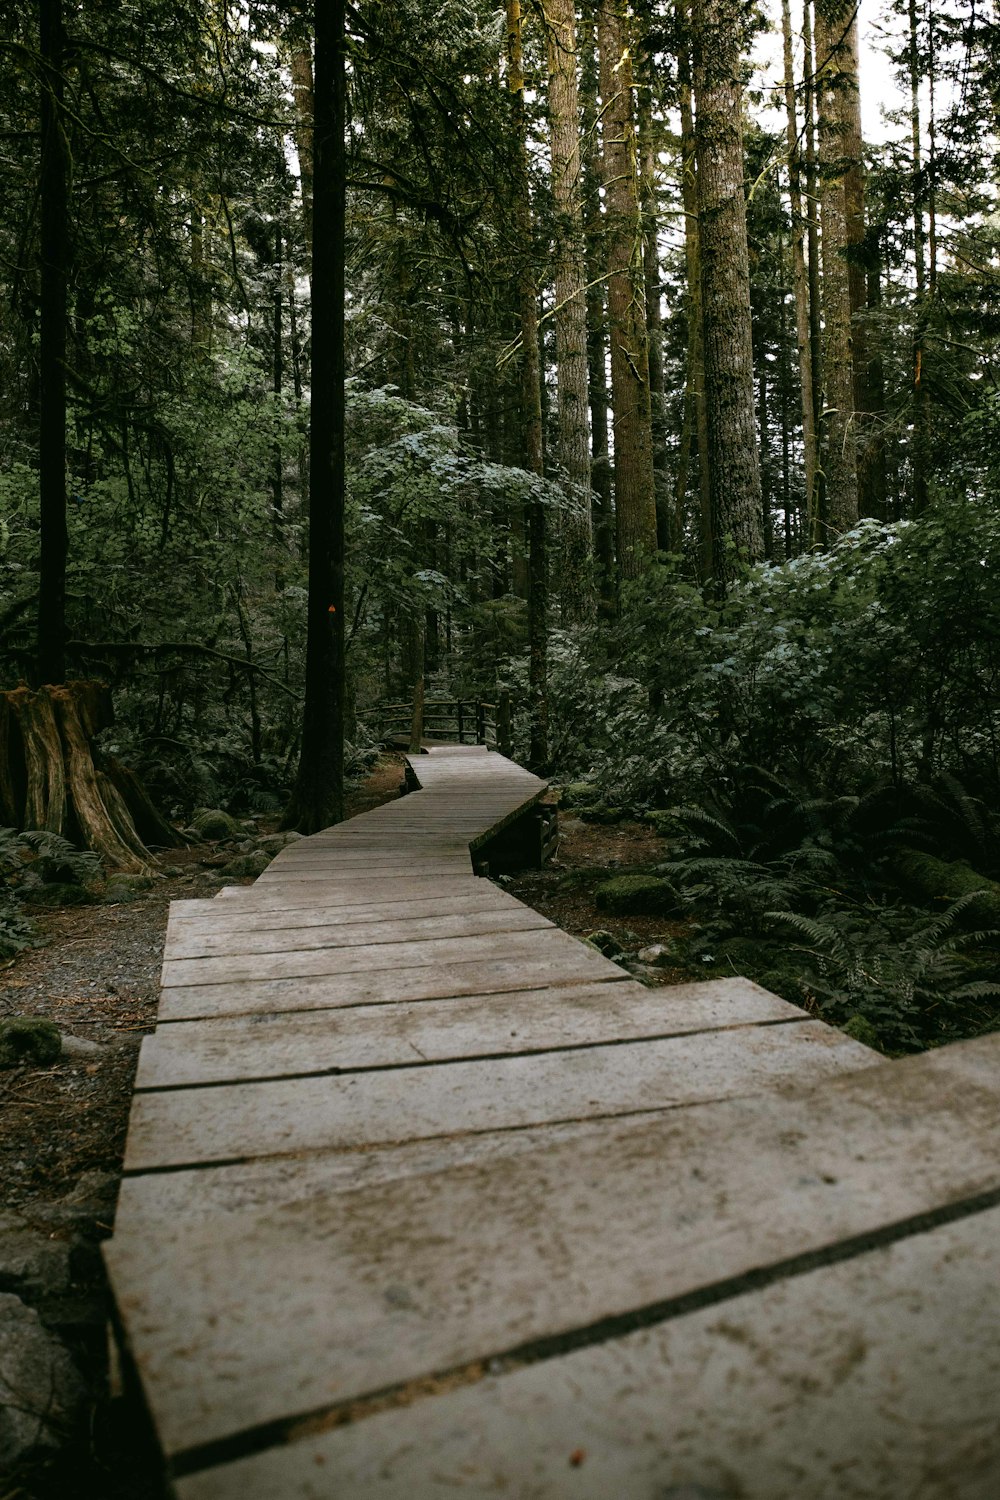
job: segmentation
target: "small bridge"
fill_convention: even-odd
[[[486,748],[454,745],[413,759],[420,791],[287,848],[253,886],[172,906],[158,1032],[143,1044],[115,1234],[106,1249],[122,1344],[140,1386],[177,1500],[423,1500],[460,1494],[546,1500],[747,1500],[991,1500],[999,1492],[1000,1036],[891,1063],[741,978],[652,990],[475,873],[528,827],[545,784]]]

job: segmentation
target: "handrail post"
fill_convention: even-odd
[[[476,709],[476,743],[482,745],[486,745],[486,715],[485,706],[482,700],[477,700],[475,705]]]
[[[511,752],[511,717],[510,694],[507,689],[500,691],[497,718],[497,729],[498,749],[500,754],[509,757]]]
[[[463,699],[456,700],[457,723],[457,737],[459,746],[464,743],[464,720]]]

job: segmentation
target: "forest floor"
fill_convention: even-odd
[[[106,1397],[106,1296],[98,1244],[111,1233],[139,1045],[155,1024],[162,946],[171,900],[213,897],[222,884],[236,883],[218,873],[232,853],[210,842],[163,855],[164,877],[126,902],[40,911],[34,920],[41,945],[18,954],[0,970],[0,1015],[51,1020],[63,1035],[63,1056],[50,1066],[25,1065],[0,1071],[0,1178],[5,1188],[0,1219],[0,1295],[14,1293],[67,1346],[84,1379],[87,1422],[64,1445],[45,1452],[7,1480],[0,1474],[0,1500],[145,1500],[158,1494],[153,1466],[141,1438]],[[681,925],[661,917],[610,918],[594,907],[593,887],[622,869],[655,861],[664,846],[643,824],[591,825],[568,812],[560,821],[560,842],[554,862],[543,871],[502,878],[504,888],[581,938],[600,930],[606,950],[622,955],[647,983],[676,983],[690,974],[636,959],[639,951],[679,934]],[[402,756],[388,754],[349,800],[350,816],[399,795]],[[258,819],[258,832],[270,832],[276,819]]]

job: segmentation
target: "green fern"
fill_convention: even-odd
[[[873,1025],[889,1049],[911,1050],[945,1038],[953,1031],[957,1008],[1000,998],[1000,983],[968,977],[968,967],[958,956],[965,950],[996,941],[1000,934],[994,931],[962,932],[958,921],[975,897],[973,893],[952,903],[945,912],[931,916],[903,907],[885,908],[825,909],[813,919],[789,910],[767,913],[772,927],[796,936],[801,941],[792,949],[804,960],[799,983],[804,996],[837,1023],[857,1014]],[[989,1014],[983,1014],[984,1027],[990,1023]]]
[[[37,856],[30,867],[44,882],[87,883],[100,877],[102,870],[102,864],[99,855],[89,850],[81,850],[59,835],[47,830],[26,830],[20,834],[20,842]]]

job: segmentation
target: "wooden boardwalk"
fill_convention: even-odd
[[[414,1500],[461,1495],[615,1500],[993,1500],[1000,1491],[1000,1038],[989,1037],[897,1063],[885,1060],[742,978],[652,990],[472,871],[493,836],[539,799],[543,783],[481,747],[441,747],[413,762],[422,790],[287,848],[255,884],[172,906],[157,1033],[143,1043],[115,1233],[105,1250],[124,1346],[137,1372],[177,1500]]]

